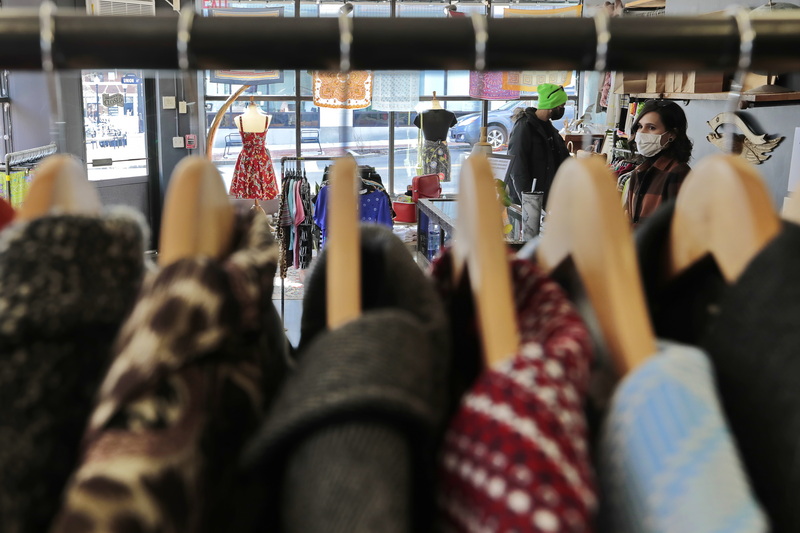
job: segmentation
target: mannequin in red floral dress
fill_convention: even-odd
[[[257,201],[276,198],[279,191],[271,157],[265,145],[266,136],[272,116],[263,114],[252,101],[246,111],[233,119],[241,134],[243,146],[237,160],[231,185],[230,194],[238,198],[254,199],[254,208],[261,209]]]

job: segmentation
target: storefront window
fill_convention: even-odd
[[[145,104],[142,72],[138,70],[82,71],[82,85],[86,152],[88,166],[87,171],[90,180],[102,180],[147,175],[147,155],[145,125]]]
[[[273,79],[259,82],[243,92],[236,102],[225,112],[215,136],[213,158],[229,183],[240,147],[239,136],[232,119],[243,112],[251,95],[263,112],[274,116],[266,142],[278,170],[280,157],[337,157],[347,152],[356,156],[359,164],[374,166],[391,192],[402,194],[418,171],[419,129],[412,123],[418,114],[430,108],[434,91],[443,108],[453,112],[460,121],[448,138],[451,161],[450,181],[443,183],[444,193],[456,193],[461,165],[479,139],[483,108],[489,112],[488,139],[496,153],[505,153],[513,122],[514,108],[531,106],[535,93],[517,92],[518,100],[486,100],[470,97],[474,74],[467,71],[413,71],[413,90],[387,105],[387,94],[379,89],[376,80],[382,73],[372,72],[372,101],[365,107],[354,109],[331,107],[324,102],[315,103],[313,71],[275,71]],[[337,17],[345,11],[351,17],[392,17],[391,2],[351,2],[320,0],[313,2],[300,2],[298,15],[302,17]],[[240,88],[243,81],[226,83],[210,70],[206,75],[206,108],[209,127],[226,99]],[[229,2],[226,11],[261,16],[295,17],[295,3],[277,3]],[[394,4],[394,17],[448,17],[445,4],[398,0]],[[457,2],[457,11],[465,16],[487,13],[485,2]],[[550,9],[579,4],[544,2],[512,4],[523,9]],[[306,161],[305,165],[313,182],[320,178],[326,162]],[[510,5],[494,3],[491,16],[504,17]],[[576,96],[572,96],[565,118],[574,119]],[[571,75],[569,94],[575,95],[575,77]],[[528,13],[514,13],[510,16],[528,16]]]

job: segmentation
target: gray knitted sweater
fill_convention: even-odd
[[[439,296],[402,243],[386,228],[370,226],[361,229],[363,316],[331,332],[325,328],[325,254],[321,256],[309,280],[305,297],[301,344],[297,361],[257,438],[252,441],[243,458],[243,510],[229,531],[270,531],[292,533],[399,533],[424,532],[433,525],[433,464],[437,441],[445,420],[446,378],[451,358],[445,312]]]

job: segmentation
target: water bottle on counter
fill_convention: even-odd
[[[429,260],[433,260],[439,250],[441,241],[440,234],[440,226],[437,224],[430,224],[428,231],[428,237],[427,256]]]

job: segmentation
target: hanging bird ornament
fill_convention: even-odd
[[[733,124],[742,134],[734,133],[733,154],[739,154],[753,164],[760,164],[771,157],[771,153],[786,137],[778,137],[768,140],[766,134],[759,135],[753,132],[740,116],[734,113],[727,112],[719,114],[706,123],[711,127],[712,131],[706,138],[711,143],[721,150],[727,152],[730,148],[729,133],[723,133],[719,131],[724,124]]]

